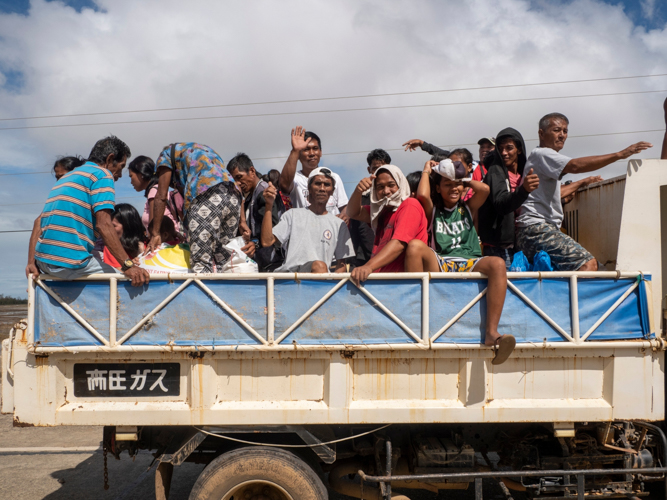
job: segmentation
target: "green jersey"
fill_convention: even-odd
[[[434,212],[431,230],[431,245],[438,255],[449,258],[470,259],[481,258],[482,254],[478,236],[474,226],[472,214],[465,203],[460,203],[452,209],[434,207]]]

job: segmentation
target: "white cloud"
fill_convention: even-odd
[[[667,72],[664,58],[667,30],[646,31],[633,25],[620,7],[593,0],[536,3],[520,0],[425,1],[268,1],[236,2],[100,0],[101,12],[85,9],[80,13],[57,2],[32,1],[29,16],[0,14],[0,67],[23,72],[26,85],[19,95],[0,90],[0,117],[27,116],[218,104],[555,81]],[[408,139],[419,137],[441,145],[474,144],[479,137],[493,134],[508,125],[520,129],[528,140],[536,137],[536,121],[545,113],[557,110],[571,117],[571,135],[662,129],[661,93],[639,95],[233,119],[25,130],[0,133],[0,169],[48,170],[58,154],[87,154],[96,139],[113,132],[129,144],[134,154],[157,156],[162,146],[174,141],[195,140],[214,147],[226,161],[241,150],[256,158],[286,155],[289,150],[289,129],[298,123],[321,134],[325,153],[399,148]],[[611,82],[287,104],[0,123],[0,127],[40,124],[81,123],[440,103],[659,89],[667,89],[665,77]],[[47,175],[27,178],[0,177],[4,202],[42,202],[53,180]],[[610,152],[642,139],[659,142],[661,133],[568,140],[564,153],[574,156]],[[365,154],[325,156],[324,162],[340,171],[350,191],[365,169]],[[407,172],[421,167],[425,154],[391,152],[395,162]],[[258,169],[282,168],[282,160],[258,160]],[[0,229],[16,228],[17,219],[0,216]],[[119,196],[133,195],[126,178],[118,183]],[[19,210],[27,220],[38,214],[39,204]],[[603,172],[606,177],[623,172],[618,165]],[[658,145],[643,156],[660,154]]]
[[[648,19],[652,17],[654,15],[655,11],[656,4],[656,0],[642,0],[640,3],[642,11],[643,16]]]

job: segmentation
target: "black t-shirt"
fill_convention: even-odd
[[[354,248],[356,254],[356,258],[350,259],[350,262],[355,268],[364,264],[371,258],[374,243],[375,235],[370,225],[364,222],[351,219],[349,223],[349,229]],[[370,205],[370,195],[362,195],[361,206]]]
[[[246,209],[247,219],[247,223],[251,231],[251,238],[255,240],[260,240],[262,222],[266,211],[265,200],[263,196],[263,192],[269,185],[265,182],[260,180],[254,191],[247,195],[244,205]],[[279,193],[272,207],[272,226],[274,226],[279,222],[281,214],[285,212],[285,208]]]

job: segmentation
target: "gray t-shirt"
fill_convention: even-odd
[[[322,261],[330,266],[334,256],[338,260],[355,256],[353,245],[347,225],[340,219],[329,213],[322,215],[317,215],[307,208],[293,208],[284,213],[281,217],[279,222],[273,229],[273,233],[276,238],[285,249],[287,253],[285,263],[275,272],[309,272],[314,261]]]
[[[561,201],[560,180],[563,170],[571,159],[550,148],[538,147],[531,152],[524,168],[524,176],[533,168],[533,173],[539,176],[539,187],[530,193],[520,209],[520,214],[516,221],[517,226],[526,227],[540,223],[548,223],[560,228],[563,218],[563,213]]]

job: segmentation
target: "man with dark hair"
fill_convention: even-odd
[[[95,239],[99,233],[108,250],[118,262],[122,263],[121,270],[132,282],[132,286],[141,286],[150,280],[146,271],[135,266],[123,247],[112,223],[115,200],[114,182],[122,177],[122,171],[130,154],[130,148],[117,137],[111,136],[98,141],[94,146],[86,163],[70,172],[57,181],[50,193],[40,218],[41,231],[34,248],[29,250],[35,257],[35,262],[29,262],[26,273],[37,277],[40,271],[49,275],[64,279],[72,279],[92,274],[116,271],[102,262],[101,256],[94,254]]]
[[[126,143],[115,136],[112,135],[98,141],[94,146],[87,161],[95,163],[98,165],[104,165],[110,155],[114,155],[116,159],[124,158],[126,159],[131,156],[130,150]],[[123,167],[126,165],[123,162]]]
[[[150,228],[151,238],[147,246],[147,251],[156,251],[162,243],[160,230],[166,204],[168,190],[170,186],[180,192],[184,197],[184,220],[183,229],[187,236],[191,251],[190,266],[196,273],[212,273],[221,269],[231,257],[231,252],[224,246],[237,235],[241,218],[241,192],[218,154],[208,146],[196,143],[176,143],[164,148],[160,154],[156,163],[158,178],[158,192],[155,199],[153,223]]]
[[[646,142],[636,143],[617,153],[572,159],[559,153],[564,146],[568,133],[569,120],[561,113],[551,113],[544,116],[539,123],[539,146],[532,151],[525,164],[524,173],[532,171],[539,177],[539,186],[530,193],[521,207],[517,223],[517,247],[531,260],[538,251],[542,250],[549,254],[553,267],[559,271],[595,271],[599,268],[593,255],[571,238],[560,231],[563,218],[560,180],[564,174],[580,174],[598,170],[616,161],[622,160],[649,148],[653,145]]]
[[[286,250],[285,262],[276,272],[302,272],[327,273],[335,256],[336,262],[335,272],[345,272],[345,259],[355,256],[354,251],[347,226],[341,219],[327,212],[327,204],[336,187],[336,180],[332,171],[324,166],[312,170],[307,180],[308,192],[310,203],[308,208],[294,208],[284,213],[274,228],[269,211],[265,212],[261,231],[262,247],[277,245]],[[267,209],[273,205],[277,195],[276,188],[269,184],[263,194],[266,201]]]
[[[385,150],[381,149],[374,149],[367,155],[368,170],[371,175],[382,165],[391,164],[391,157]]]
[[[266,209],[266,203],[262,193],[270,184],[261,179],[261,174],[257,173],[251,159],[244,153],[239,153],[228,163],[228,170],[240,188],[244,196],[245,219],[250,230],[250,240],[242,249],[248,256],[256,260],[261,271],[267,271],[271,264],[274,264],[273,269],[282,263],[283,257],[281,252],[276,252],[273,246],[267,248],[261,247],[261,231],[262,223]],[[273,203],[271,212],[273,227],[279,222],[281,214],[286,211],[281,203]]]
[[[291,130],[291,137],[292,149],[281,173],[280,180],[280,188],[283,193],[289,193],[293,208],[307,208],[310,202],[308,198],[308,177],[313,170],[319,167],[322,151],[320,138],[313,132],[307,131],[299,126]],[[326,206],[327,212],[336,215],[340,214],[343,219],[347,221],[346,208],[348,200],[342,180],[338,174],[331,172],[335,182],[335,189]],[[297,171],[297,161],[300,161],[302,167],[300,171]]]

